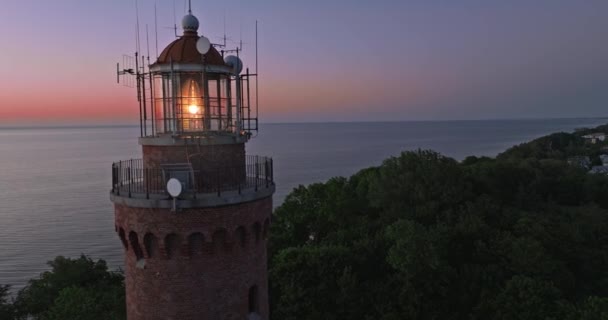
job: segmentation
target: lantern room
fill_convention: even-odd
[[[243,65],[239,55],[241,49],[225,50],[225,45],[213,45],[208,38],[198,35],[199,20],[189,12],[182,20],[183,34],[165,48],[154,63],[150,64],[146,73],[145,59],[141,57],[141,68],[137,67],[138,98],[140,105],[141,136],[145,138],[166,137],[234,136],[237,141],[247,141],[257,129],[257,82],[250,83],[249,79],[255,79],[256,74],[250,74],[248,69],[243,73]],[[249,95],[252,90],[255,95]]]

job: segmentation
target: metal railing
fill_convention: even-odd
[[[196,199],[197,194],[216,194],[220,196],[226,191],[247,192],[252,190],[257,191],[262,188],[269,188],[274,186],[273,173],[273,161],[270,157],[254,156],[249,155],[245,158],[242,165],[224,166],[203,166],[197,167],[189,166],[145,167],[143,159],[135,159],[116,162],[112,164],[112,188],[111,193],[117,196],[133,198],[144,198],[148,199],[152,196],[156,198],[160,196],[169,198],[166,188],[167,181],[171,178],[178,178],[183,186],[183,191],[179,198],[191,198]]]

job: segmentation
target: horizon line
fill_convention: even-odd
[[[338,124],[361,123],[409,123],[432,122],[473,122],[496,121],[531,121],[554,120],[608,120],[608,116],[601,116],[597,117],[550,117],[546,118],[536,117],[512,118],[496,118],[474,119],[459,119],[419,120],[366,120],[338,121],[334,120],[324,121],[278,121],[260,122],[261,125],[290,125],[313,124]],[[0,123],[0,129],[43,129],[80,128],[122,128],[139,127],[137,121],[132,122],[117,123],[101,122],[97,123],[91,122],[80,123],[76,121],[74,122],[55,121],[43,122],[11,124],[9,123]]]

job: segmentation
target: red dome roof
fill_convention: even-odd
[[[198,51],[196,47],[197,40],[199,39],[198,35],[194,32],[185,32],[183,36],[169,44],[162,52],[155,64],[184,63],[202,63],[202,56]],[[205,55],[205,63],[211,65],[219,65],[224,66],[225,64],[222,55],[212,46]]]

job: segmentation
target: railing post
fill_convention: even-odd
[[[195,171],[193,174],[193,183],[191,184],[192,186],[193,198],[196,199],[197,199],[197,193],[199,180],[201,176],[200,174],[197,175]]]
[[[269,186],[269,164],[268,159],[265,159],[264,164],[265,165],[264,172],[265,176],[266,188],[270,187]]]
[[[128,171],[128,177],[129,181],[128,188],[128,196],[130,199],[132,195],[131,191],[132,179],[132,174],[131,170],[132,166],[132,158],[130,161],[129,167],[127,173]]]
[[[221,194],[221,190],[220,177],[220,170],[216,170],[216,178],[217,188],[217,192],[218,198]]]
[[[122,161],[120,161],[117,173],[117,180],[118,178],[117,185],[117,195],[120,196],[120,193],[122,185]]]
[[[115,190],[115,166],[113,162],[112,167],[112,186],[111,193],[114,194]]]
[[[259,160],[257,156],[255,159],[255,191],[258,191],[258,187],[259,173]]]
[[[149,199],[149,173],[147,169],[146,168],[142,168],[143,174],[143,179],[145,180],[144,182],[146,195],[146,199]]]

